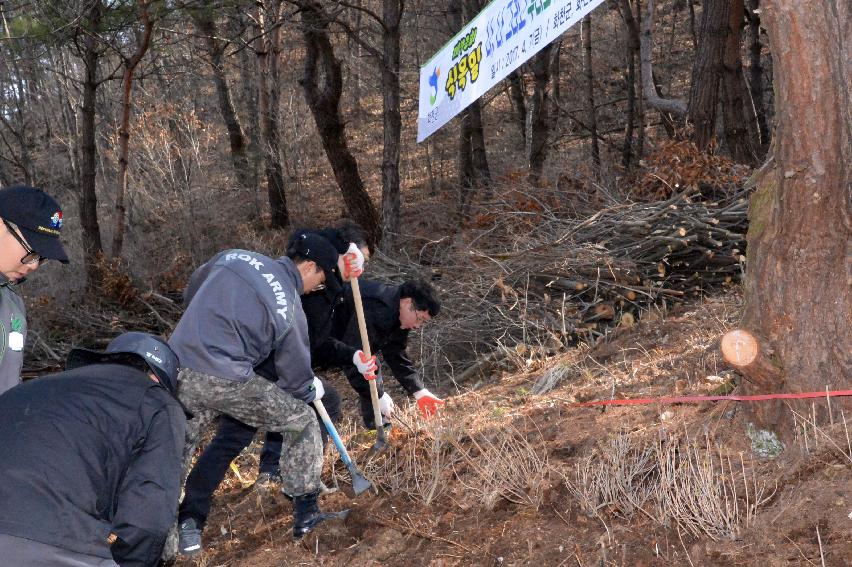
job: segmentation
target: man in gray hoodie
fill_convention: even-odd
[[[228,250],[217,255],[192,275],[186,295],[189,303],[168,343],[181,360],[178,390],[179,399],[195,417],[187,423],[185,466],[187,471],[202,430],[218,415],[225,414],[255,427],[284,434],[284,449],[280,463],[284,489],[294,496],[294,538],[301,538],[318,524],[335,515],[321,513],[316,500],[321,487],[322,445],[318,423],[308,404],[323,397],[323,386],[312,372],[307,325],[300,299],[301,294],[308,293],[324,283],[329,288],[339,288],[338,253],[331,243],[314,233],[303,233],[290,244],[285,257],[273,259],[255,252],[240,250]],[[279,380],[272,382],[256,374],[253,370],[272,353]]]

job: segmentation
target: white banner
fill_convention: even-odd
[[[602,0],[495,0],[488,5],[420,69],[418,128],[417,142],[424,140],[496,84],[604,1]]]

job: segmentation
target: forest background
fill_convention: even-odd
[[[345,563],[364,564],[385,548],[384,564],[408,561],[395,541],[415,537],[442,564],[559,563],[597,556],[600,563],[672,564],[707,556],[708,564],[841,561],[850,554],[848,494],[852,456],[843,402],[753,404],[738,412],[726,405],[697,409],[577,410],[576,401],[649,395],[815,391],[847,388],[852,372],[852,128],[852,16],[847,2],[778,0],[608,0],[420,145],[415,143],[420,66],[485,5],[478,0],[228,0],[183,2],[156,0],[0,0],[0,185],[25,182],[42,187],[62,203],[70,266],[46,264],[22,288],[30,317],[25,377],[57,370],[71,345],[101,346],[124,329],[169,334],[181,312],[180,295],[191,270],[221,249],[239,247],[280,255],[291,228],[326,226],[345,216],[363,224],[375,251],[367,276],[389,281],[422,276],[438,286],[446,306],[438,319],[415,336],[411,349],[430,387],[457,398],[448,408],[458,438],[415,427],[393,462],[371,463],[368,473],[385,492],[322,549]],[[280,564],[293,550],[266,549],[287,516],[280,501],[268,523],[263,508],[229,481],[216,521],[222,534],[208,556],[218,564]],[[737,326],[757,341],[756,359],[733,367],[719,356],[719,337]],[[688,477],[680,494],[660,489],[670,457]],[[530,15],[549,0],[503,0],[505,14]],[[753,422],[774,432],[792,450],[776,462],[776,437],[754,436]],[[712,507],[729,490],[736,512]],[[685,432],[676,442],[652,438],[659,432]],[[511,470],[499,467],[508,448],[514,451]],[[730,485],[709,482],[727,474]]]

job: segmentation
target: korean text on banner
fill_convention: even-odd
[[[418,128],[417,142],[421,142],[496,84],[604,1],[602,0],[495,0],[488,5],[420,69]]]

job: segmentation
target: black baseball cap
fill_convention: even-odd
[[[69,263],[68,257],[60,241],[60,232],[63,222],[63,214],[59,205],[53,198],[37,188],[24,185],[16,185],[0,190],[0,218],[16,225],[26,241],[35,253],[46,259],[56,260],[65,264]]]
[[[291,237],[288,249],[288,255],[297,254],[305,259],[314,261],[325,273],[325,287],[330,291],[335,292],[340,290],[342,281],[337,264],[339,255],[334,245],[323,237],[313,232],[307,231],[298,231]]]

